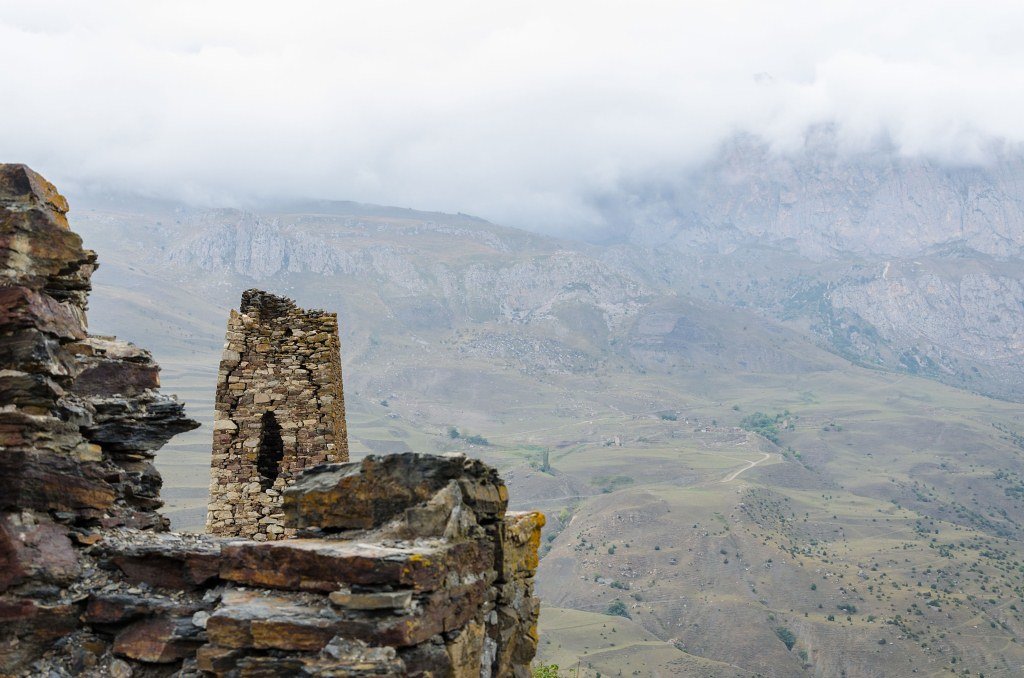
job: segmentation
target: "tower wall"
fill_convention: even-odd
[[[230,312],[224,351],[220,365],[216,395],[210,497],[206,530],[217,535],[249,537],[258,540],[281,538],[285,533],[281,511],[281,493],[299,471],[323,463],[348,461],[348,452],[337,314],[298,308],[291,300],[255,289],[243,293],[239,311]]]

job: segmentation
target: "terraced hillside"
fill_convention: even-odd
[[[154,348],[166,390],[183,395],[194,418],[210,423],[214,380],[226,315],[245,287],[260,286],[340,313],[352,453],[465,450],[501,467],[516,506],[541,508],[550,516],[538,582],[543,600],[541,658],[588,675],[837,676],[1018,675],[1024,663],[1024,541],[1024,423],[1019,406],[859,359],[857,364],[820,346],[821,336],[803,316],[785,317],[739,304],[728,265],[755,276],[773,262],[673,257],[623,245],[603,248],[548,239],[466,217],[341,203],[314,203],[258,212],[196,211],[161,203],[72,203],[71,221],[101,257],[90,314],[94,332],[113,332]],[[167,485],[168,512],[179,526],[199,527],[206,496],[208,428],[166,447],[159,460]]]

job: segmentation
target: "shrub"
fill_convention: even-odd
[[[606,613],[610,615],[619,616],[627,618],[630,618],[626,605],[621,600],[616,600],[609,604]]]
[[[787,650],[791,650],[795,644],[797,639],[794,633],[786,627],[777,627],[775,630],[776,636],[787,646]]]

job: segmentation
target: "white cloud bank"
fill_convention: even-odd
[[[808,124],[833,122],[843,143],[855,147],[886,133],[903,153],[976,162],[990,139],[1024,142],[1024,5],[1018,2],[740,2],[414,2],[92,1],[0,0],[0,160],[27,162],[65,187],[94,185],[222,204],[264,198],[323,197],[474,213],[509,224],[557,231],[593,220],[586,198],[631,176],[676,170],[706,158],[723,139],[741,129],[763,135],[782,150],[796,146]]]

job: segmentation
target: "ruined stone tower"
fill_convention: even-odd
[[[216,395],[210,495],[206,530],[217,535],[249,537],[258,540],[279,538],[285,531],[281,517],[281,493],[299,471],[323,463],[348,461],[348,455],[337,318],[336,314],[298,308],[292,300],[254,289],[243,292],[239,311],[232,310],[228,322],[225,348],[220,365]]]

